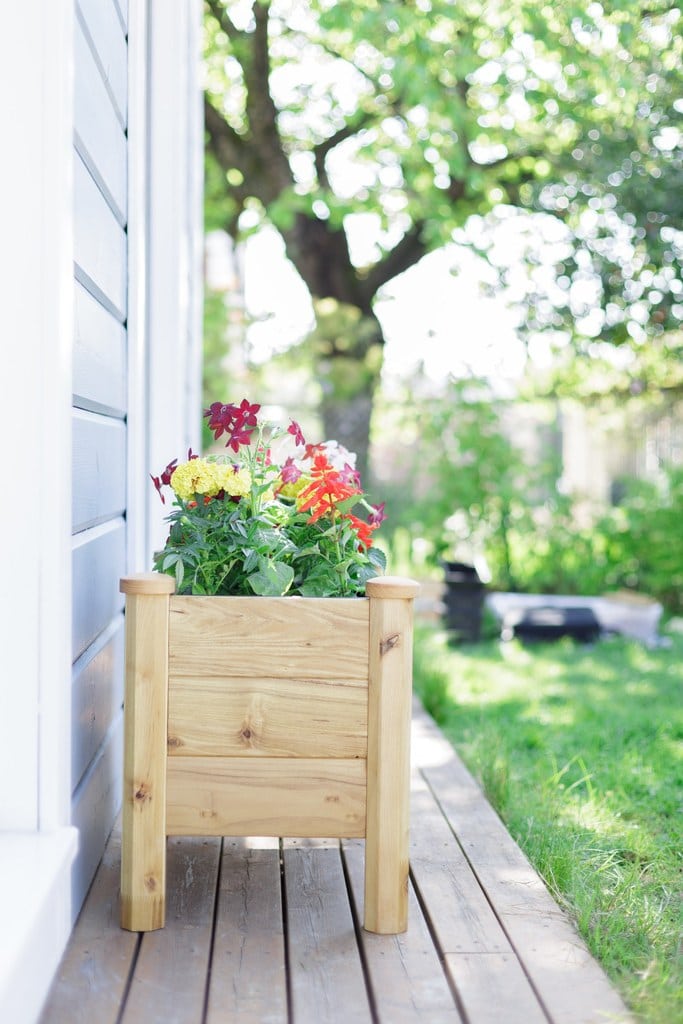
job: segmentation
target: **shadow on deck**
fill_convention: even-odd
[[[58,973],[39,1024],[338,1024],[610,1024],[633,1022],[623,1002],[435,724],[416,703],[412,739],[411,859],[409,929],[401,936],[375,936],[362,930],[363,840],[169,839],[167,925],[162,930],[138,935],[120,930],[118,923],[120,835],[114,831]]]

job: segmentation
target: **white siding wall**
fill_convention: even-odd
[[[149,482],[149,472],[198,439],[200,370],[201,104],[198,84],[200,0],[123,0],[54,0],[46,5],[5,4],[0,15],[0,105],[3,127],[0,191],[3,201],[0,270],[3,318],[0,418],[6,486],[0,511],[3,538],[0,607],[0,1022],[34,1024],[121,801],[122,775],[123,602],[117,584],[123,573],[151,567],[151,550],[163,530],[163,511]]]
[[[72,566],[73,571],[71,765],[72,821],[79,829],[80,845],[73,873],[73,912],[75,916],[88,889],[121,799],[121,776],[123,631],[123,601],[117,583],[126,570],[127,442],[127,373],[128,197],[127,174],[128,52],[126,15],[115,0],[77,0],[74,41],[74,311],[72,455],[73,459]]]
[[[72,83],[73,7],[71,0],[56,0],[46,5],[3,4],[0,16],[0,94],[3,158],[0,162],[0,194],[3,204],[0,264],[2,319],[0,433],[3,439],[5,480],[9,482],[0,507],[3,585],[0,594],[0,951],[0,1020],[19,1024],[34,1020],[68,935],[70,923],[70,866],[78,837],[69,826],[70,611],[71,579],[69,534],[71,515],[70,426],[73,240],[71,143],[73,107]]]

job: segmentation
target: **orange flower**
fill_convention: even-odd
[[[310,472],[311,482],[299,495],[297,501],[297,507],[300,512],[311,511],[311,521],[316,521],[326,514],[333,514],[338,503],[361,493],[359,489],[345,480],[339,472],[333,468],[323,454],[317,454],[314,459],[313,466]]]

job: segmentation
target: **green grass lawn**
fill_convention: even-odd
[[[672,647],[652,649],[621,639],[609,639],[587,648],[568,640],[524,647],[518,641],[449,647],[444,632],[419,626],[415,644],[415,688],[468,766],[484,785],[487,796],[560,903],[571,913],[589,946],[633,1010],[648,1024],[683,1023],[682,903],[683,883],[683,635],[671,635]]]

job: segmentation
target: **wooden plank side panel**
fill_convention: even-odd
[[[75,788],[104,741],[116,717],[120,714],[123,698],[124,635],[122,615],[117,617],[111,626],[73,667],[72,682],[72,727],[71,731],[72,779],[72,790]]]
[[[222,677],[270,678],[280,672],[272,666],[275,653],[282,678],[368,680],[368,603],[366,599],[316,599],[295,597],[277,598],[237,597],[211,598],[174,596],[171,600],[170,625],[170,672],[172,676],[204,675]]]
[[[95,292],[121,320],[125,319],[126,312],[127,252],[127,239],[125,233],[80,157],[74,152],[74,194],[75,198],[74,243],[75,272],[81,283],[86,283],[89,290]]]
[[[226,758],[174,757],[167,761],[167,835],[293,836],[345,836],[357,838],[365,835],[365,812],[366,762],[361,759],[299,759],[287,762],[279,758]]]
[[[258,840],[243,838],[224,839],[207,1007],[206,1024],[288,1024],[285,944],[281,886],[279,841],[274,838]]]
[[[72,465],[73,469],[72,530],[77,532],[107,520],[122,516],[126,507],[126,427],[122,421],[81,410],[74,410],[72,420]]]
[[[83,30],[77,20],[75,32],[74,132],[77,150],[105,194],[120,223],[125,226],[127,215],[127,145],[125,133]]]
[[[176,1022],[184,1024],[202,1024],[207,976],[209,967],[217,880],[221,844],[219,839],[175,839],[168,842],[168,897],[167,920],[165,928],[144,934],[121,1024],[151,1024],[155,1022]]]
[[[169,682],[169,755],[316,757],[365,757],[367,752],[367,683],[354,681],[260,679],[191,678],[172,678]]]
[[[74,294],[74,320],[73,385],[74,404],[79,407],[85,407],[123,417],[127,408],[127,371],[126,328],[76,280]]]
[[[116,1024],[137,946],[137,936],[119,929],[120,830],[113,833],[107,845],[83,911],[76,924],[40,1020],[40,1024]]]
[[[74,602],[72,636],[72,651],[74,661],[106,629],[123,608],[124,599],[118,590],[118,581],[125,572],[125,524],[122,519],[107,523],[76,535],[73,542],[72,565]]]
[[[286,839],[283,844],[292,1018],[294,1024],[370,1024],[373,1019],[358,948],[338,843]]]
[[[364,953],[378,1024],[463,1024],[421,908],[411,885],[409,892],[408,931],[395,935],[378,935],[361,929],[359,937]],[[342,847],[357,921],[363,921],[364,881],[364,844],[358,840],[343,840]],[[415,821],[415,827],[420,828],[420,823]]]

